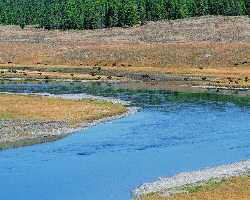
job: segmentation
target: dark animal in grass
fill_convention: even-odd
[[[207,80],[207,77],[202,77],[203,82],[204,81]]]
[[[44,79],[47,80],[50,78],[47,76],[45,76]]]
[[[184,81],[188,81],[188,78],[186,77],[185,76]]]
[[[74,77],[74,74],[73,73],[69,74],[72,76],[70,77]]]
[[[99,76],[98,75],[97,80],[100,80],[101,78],[101,76]]]
[[[249,78],[247,77],[245,77],[245,82],[248,82]]]
[[[113,68],[114,67],[118,65],[115,63],[112,64]]]
[[[233,65],[237,66],[241,64],[242,65],[247,64],[249,62],[247,61],[243,61],[239,63],[236,63]]]
[[[9,61],[8,60],[8,64],[11,64],[13,62]]]
[[[112,78],[112,76],[108,76],[107,79],[111,80]]]
[[[231,83],[233,82],[232,78],[229,77],[227,78],[230,84]]]
[[[150,76],[147,74],[143,74],[142,77],[145,81],[146,80],[150,79]]]

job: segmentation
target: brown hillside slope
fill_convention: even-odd
[[[56,65],[79,66],[95,66],[93,65],[112,67],[112,69],[128,69],[134,71],[140,71],[143,67],[147,67],[143,71],[159,71],[167,73],[197,73],[209,75],[218,74],[222,76],[232,75],[238,72],[242,77],[250,75],[250,19],[244,16],[238,17],[206,16],[208,17],[192,18],[172,21],[150,22],[143,26],[139,26],[130,28],[118,28],[94,30],[71,31],[59,31],[57,30],[49,31],[32,27],[28,27],[22,30],[18,27],[10,26],[0,26],[0,65]]]

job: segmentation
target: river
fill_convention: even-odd
[[[141,108],[138,112],[127,117],[100,124],[94,127],[79,131],[61,140],[54,142],[7,150],[0,152],[0,200],[113,200],[127,200],[131,199],[130,191],[142,183],[154,180],[161,176],[171,176],[177,173],[195,170],[243,160],[250,158],[250,111],[249,100],[242,98],[203,93],[199,94],[194,94],[149,90],[133,90],[119,87],[115,84],[77,83],[32,83],[14,84],[10,83],[0,84],[0,92],[46,92],[54,94],[77,93],[84,93],[109,97],[113,97],[128,101],[133,105]]]

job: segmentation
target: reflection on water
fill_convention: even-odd
[[[70,199],[75,200],[130,200],[130,190],[141,183],[153,180],[160,176],[173,175],[179,172],[186,171],[233,162],[245,159],[249,159],[250,155],[250,113],[249,100],[245,98],[240,98],[207,94],[191,94],[157,91],[135,90],[120,89],[119,85],[68,83],[50,83],[46,84],[0,85],[0,91],[25,92],[47,92],[59,94],[64,93],[85,93],[104,96],[109,96],[131,101],[133,105],[143,107],[139,112],[128,117],[110,122],[82,131],[56,142],[0,152],[0,192],[0,199],[9,200],[17,199],[22,200],[26,199],[47,200],[55,199],[66,200]]]

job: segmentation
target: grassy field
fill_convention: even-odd
[[[234,177],[227,180],[223,180],[222,182],[213,181],[209,181],[209,182],[200,186],[198,186],[188,187],[184,188],[184,193],[173,195],[175,196],[167,197],[163,197],[157,194],[151,194],[147,196],[140,199],[138,200],[249,200],[250,194],[250,177],[248,176],[244,176],[240,177]]]
[[[59,72],[54,70],[54,73],[53,71],[53,67],[51,67],[52,71],[42,71],[44,72],[32,70],[34,71],[28,70],[14,70],[10,67],[5,67],[7,68],[0,69],[0,78],[15,78],[34,79],[52,80],[56,79],[69,80],[76,80],[74,81],[81,80],[97,81],[116,80],[125,80],[125,78],[116,77],[112,76],[107,76],[99,75],[94,71],[90,72],[89,74],[71,73]]]
[[[250,25],[250,21],[248,17],[208,17],[192,18],[172,21],[150,22],[143,26],[138,26],[126,29],[122,28],[102,29],[98,30],[68,31],[59,31],[55,30],[49,31],[32,27],[28,27],[23,30],[18,27],[12,26],[0,26],[0,48],[5,50],[0,52],[0,64],[50,65],[85,66],[109,66],[114,68],[125,67],[167,67],[171,66],[196,67],[200,67],[215,66],[213,67],[249,66],[250,38],[249,31]]]
[[[246,76],[242,78],[237,78],[233,77],[233,78],[229,76],[230,77],[218,79],[218,80],[211,81],[210,80],[209,85],[219,87],[236,88],[250,88],[250,81],[248,76]]]
[[[13,148],[52,141],[60,139],[71,133],[78,127],[85,127],[94,120],[105,119],[105,118],[121,114],[127,111],[126,107],[117,103],[113,103],[101,100],[69,100],[50,97],[34,96],[22,95],[0,94],[0,150],[8,148]]]
[[[32,27],[27,27],[23,30],[15,26],[0,26],[0,60],[0,68],[9,67],[7,68],[22,66],[41,67],[53,69],[58,66],[66,68],[74,67],[85,70],[85,74],[76,72],[64,73],[57,70],[41,74],[37,71],[32,72],[26,71],[22,73],[1,73],[0,77],[6,77],[61,78],[81,80],[83,79],[88,80],[110,79],[107,73],[101,74],[89,73],[93,67],[101,67],[102,71],[117,72],[151,74],[174,74],[182,76],[189,76],[216,77],[221,79],[220,85],[230,85],[224,81],[227,77],[244,79],[250,76],[250,19],[246,16],[235,17],[211,16],[170,21],[149,22],[142,26],[137,26],[130,28],[117,28],[93,30],[70,30],[66,31],[52,30],[49,31]],[[249,86],[249,84],[244,83],[245,88]],[[235,86],[241,85],[240,83]]]
[[[65,100],[56,98],[48,97],[27,96],[21,95],[0,95],[0,120],[25,120],[48,121],[63,121],[69,123],[74,126],[81,123],[103,118],[115,115],[120,114],[126,111],[125,107],[119,104],[114,104],[110,102],[103,101],[97,100]]]

